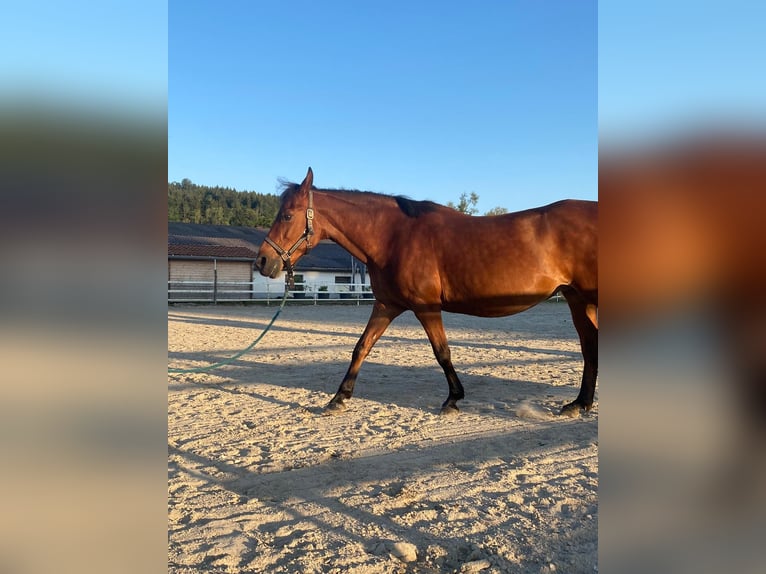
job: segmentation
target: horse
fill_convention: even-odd
[[[265,276],[275,278],[284,270],[291,277],[294,263],[311,249],[312,244],[327,238],[333,240],[366,265],[374,298],[371,316],[352,353],[352,359],[336,394],[325,408],[325,412],[333,415],[345,409],[352,395],[359,370],[371,349],[394,319],[410,309],[422,325],[448,382],[449,394],[441,408],[441,415],[458,414],[457,402],[466,395],[454,367],[442,320],[442,311],[485,317],[500,317],[522,312],[560,292],[566,298],[580,342],[584,365],[579,394],[575,400],[565,405],[559,413],[574,417],[592,408],[598,368],[597,201],[564,200],[542,207],[501,215],[471,216],[432,202],[369,192],[318,188],[313,186],[313,172],[310,166],[302,184],[285,184],[277,216],[258,252],[254,266]]]

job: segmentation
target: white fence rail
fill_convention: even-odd
[[[168,303],[197,302],[209,303],[232,302],[264,302],[268,304],[283,297],[284,293],[284,284],[275,284],[251,282],[189,280],[185,281],[168,281]],[[297,283],[288,296],[292,299],[316,303],[327,301],[351,300],[358,302],[372,302],[374,298],[369,286],[357,284],[309,283]]]
[[[284,294],[284,284],[247,282],[232,282],[191,280],[193,281],[168,281],[168,303],[188,303],[260,302],[268,304],[281,300]],[[373,302],[374,297],[368,285],[354,284],[310,283],[296,283],[295,288],[288,293],[292,300],[316,304],[324,302],[353,302],[357,304]],[[564,299],[560,294],[556,293],[549,299],[557,302]]]

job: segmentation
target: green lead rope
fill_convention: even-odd
[[[286,281],[285,292],[279,307],[274,315],[262,333],[249,345],[244,349],[236,353],[232,356],[223,360],[206,366],[186,369],[168,367],[168,373],[172,374],[195,373],[205,372],[231,363],[251,350],[255,347],[270,329],[274,323],[284,307],[288,296],[288,285]]]

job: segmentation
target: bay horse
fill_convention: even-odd
[[[466,396],[452,362],[442,320],[441,311],[485,317],[508,316],[528,309],[560,291],[567,300],[580,341],[584,366],[578,398],[563,407],[560,413],[575,417],[593,406],[598,360],[597,201],[564,200],[546,206],[510,214],[480,217],[470,216],[432,202],[358,191],[318,189],[313,186],[313,173],[310,167],[302,184],[286,184],[276,219],[259,250],[255,264],[261,274],[275,279],[284,269],[291,276],[294,263],[311,249],[312,244],[330,238],[366,265],[375,300],[370,318],[353,351],[351,362],[338,390],[325,409],[327,413],[341,412],[352,395],[357,375],[367,355],[392,321],[406,310],[412,310],[426,332],[436,358],[447,379],[449,394],[441,409],[442,415],[458,413],[457,401]]]

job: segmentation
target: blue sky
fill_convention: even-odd
[[[597,3],[593,1],[510,2],[503,0],[480,1],[358,2],[348,0],[272,2],[174,0],[169,3],[168,84],[168,179],[275,193],[278,177],[300,181],[309,165],[314,169],[316,186],[356,188],[442,202],[457,201],[462,192],[477,192],[481,212],[498,205],[514,211],[569,197],[597,199]]]
[[[766,74],[764,70],[764,26],[766,22],[766,3],[752,0],[673,0],[644,0],[638,3],[619,0],[602,0],[599,4],[598,25],[599,132],[609,141],[655,140],[665,134],[672,134],[709,125],[752,129],[766,126]]]
[[[600,1],[576,0],[512,0],[385,2],[340,0],[275,2],[266,0],[207,2],[196,0],[71,1],[33,0],[8,4],[0,24],[0,112],[13,112],[19,104],[49,103],[63,110],[106,111],[119,117],[145,116],[162,124],[168,113],[168,178],[270,192],[279,177],[300,179],[311,164],[318,185],[356,187],[446,202],[472,190],[480,195],[482,211],[498,205],[518,209],[564,197],[596,198],[597,133],[639,137],[710,121],[760,128],[766,126],[766,76],[763,72],[765,3],[750,0]]]
[[[164,123],[167,103],[167,41],[168,35],[167,6],[155,0],[109,1],[79,0],[28,0],[5,3],[0,21],[0,98],[12,105],[42,103],[63,110],[73,109],[88,113],[96,111],[135,118],[139,116]]]

